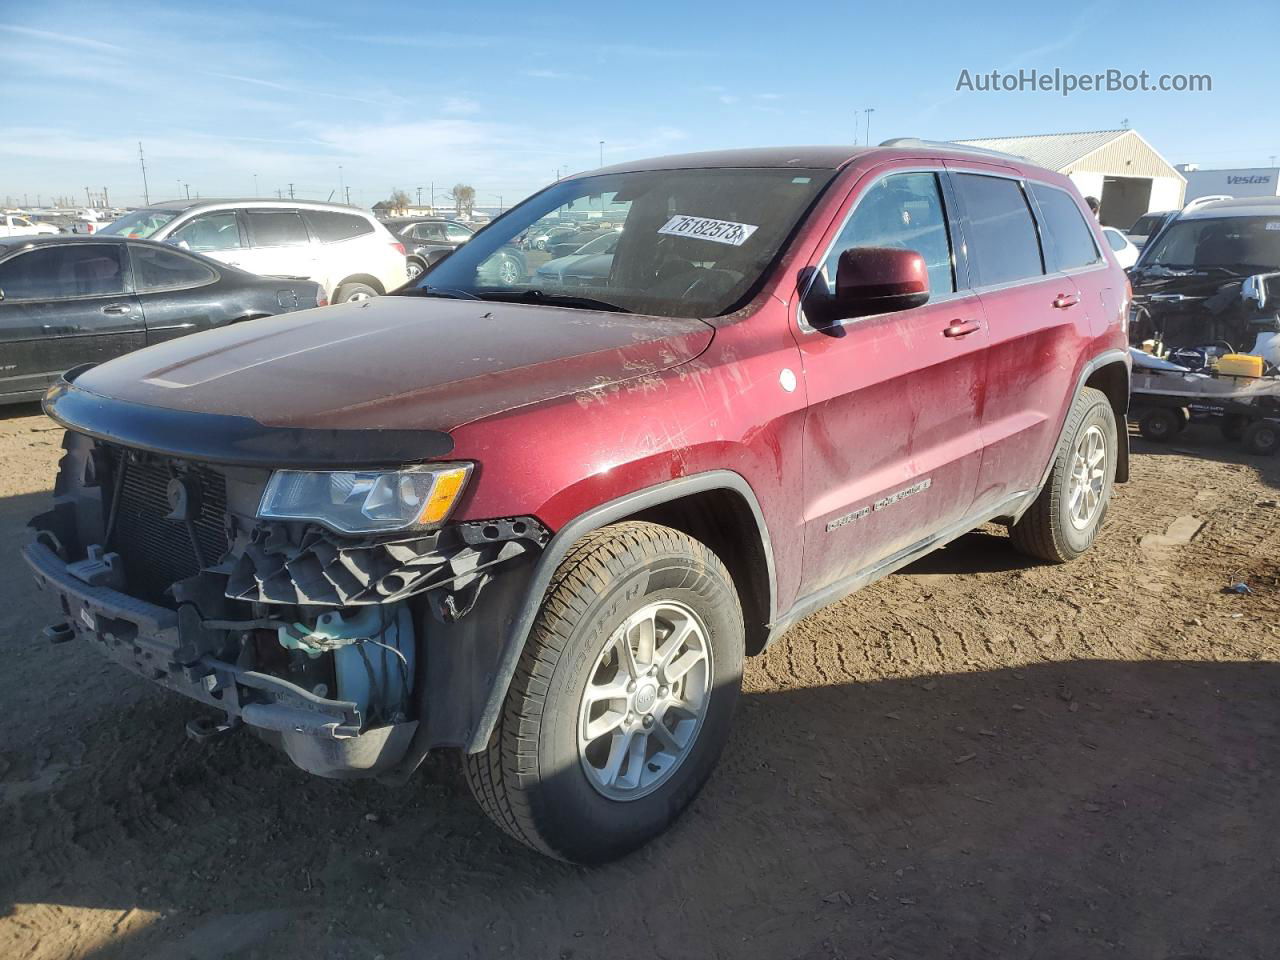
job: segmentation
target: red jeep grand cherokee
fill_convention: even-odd
[[[727,738],[745,654],[757,654],[796,621],[991,519],[1010,525],[1013,546],[1052,563],[1088,550],[1127,467],[1127,281],[1069,180],[1007,156],[909,140],[879,148],[757,149],[639,161],[559,181],[508,212],[398,295],[246,323],[153,347],[68,376],[45,399],[46,412],[68,429],[52,510],[37,517],[26,556],[39,582],[59,594],[68,619],[48,629],[51,640],[85,639],[134,672],[221,711],[187,724],[197,740],[244,726],[279,746],[300,767],[324,776],[406,779],[433,748],[461,748],[475,798],[513,837],[557,858],[594,863],[626,853],[665,829],[704,784]],[[552,218],[620,231],[607,264],[501,283],[486,261]]]

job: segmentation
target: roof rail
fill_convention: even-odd
[[[935,141],[912,137],[901,137],[886,140],[878,145],[882,147],[914,148],[928,148],[968,153],[1002,159],[1029,162],[1026,157],[1009,153],[952,141]]]

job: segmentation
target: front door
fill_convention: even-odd
[[[804,498],[805,552],[803,594],[812,593],[862,571],[965,517],[972,505],[981,459],[981,414],[987,338],[980,301],[969,292],[953,251],[956,225],[945,200],[942,171],[892,168],[868,174],[845,208],[853,209],[819,264],[814,283],[833,293],[837,260],[842,251],[862,247],[897,247],[921,253],[929,270],[930,302],[915,309],[849,320],[816,329],[802,320],[797,331],[809,400],[805,429]]]
[[[65,370],[86,362],[101,362],[145,345],[142,316],[136,297],[129,290],[122,243],[68,243],[42,246],[21,252],[0,264],[0,398],[36,397]]]

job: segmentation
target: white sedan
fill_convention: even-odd
[[[1102,230],[1107,241],[1121,267],[1126,268],[1133,266],[1139,256],[1139,248],[1134,244],[1119,230],[1113,227],[1103,227]]]

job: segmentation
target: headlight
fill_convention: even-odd
[[[278,470],[272,474],[260,503],[258,516],[265,519],[312,520],[338,532],[354,534],[426,529],[437,526],[446,519],[459,499],[472,469],[472,464],[451,463],[415,466],[389,471],[348,471],[326,472]]]

